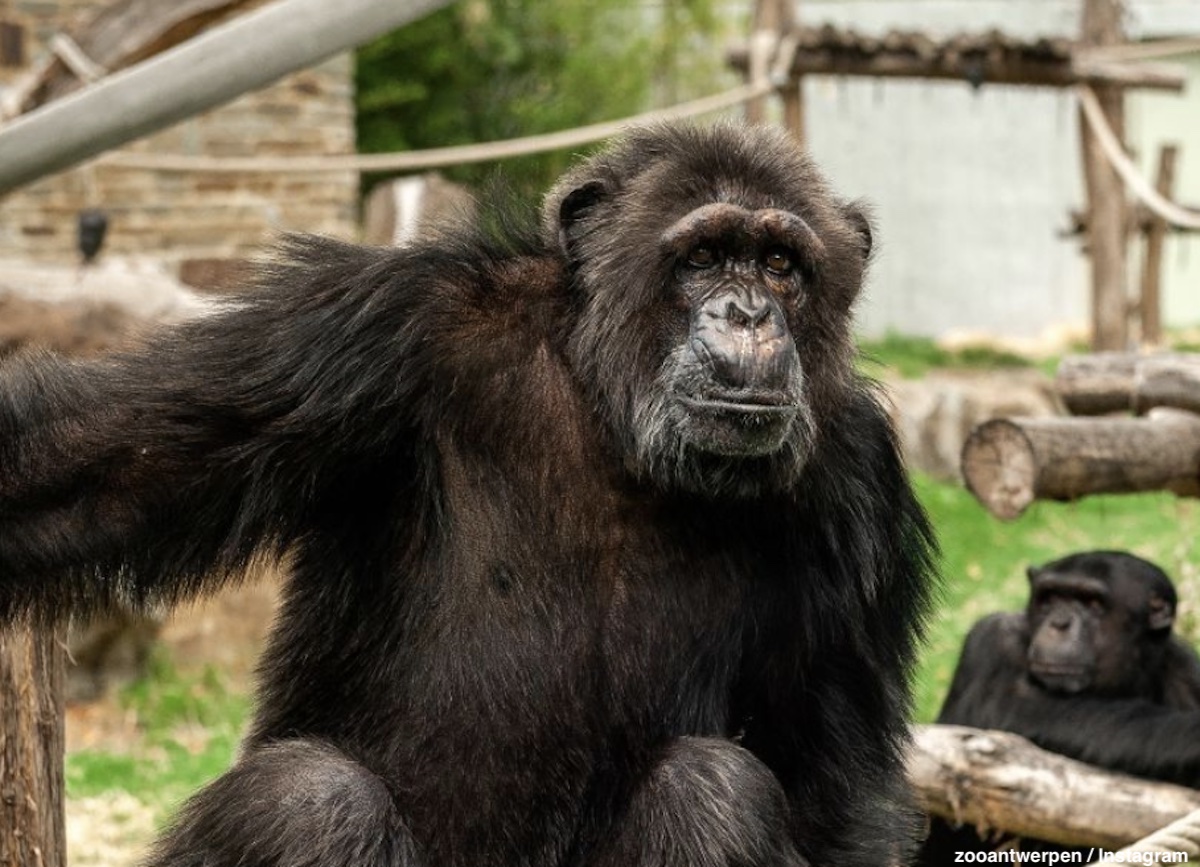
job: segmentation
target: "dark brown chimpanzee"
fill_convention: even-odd
[[[1177,597],[1171,581],[1160,568],[1131,554],[1114,551],[1094,551],[1074,554],[1028,571],[1030,595],[1026,612],[992,614],[971,629],[938,722],[1014,732],[1051,751],[1115,771],[1200,787],[1200,660],[1194,650],[1172,633]],[[952,863],[955,851],[993,849],[970,828],[955,829],[936,820],[922,854],[922,863],[932,866]],[[1022,841],[1023,847],[1040,846],[1036,841]]]
[[[314,239],[294,239],[244,303],[152,339],[143,349],[91,364],[36,357],[5,365],[0,374],[0,619],[51,619],[113,606],[169,603],[217,589],[254,557],[289,552],[292,573],[262,669],[256,719],[235,765],[186,805],[149,860],[156,867],[871,867],[896,862],[915,833],[901,771],[909,665],[928,595],[930,534],[904,474],[887,416],[854,368],[850,318],[872,244],[862,210],[837,198],[787,135],[762,128],[655,127],[634,132],[569,173],[548,197],[542,222],[499,211],[399,249],[369,249]]]

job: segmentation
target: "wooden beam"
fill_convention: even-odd
[[[1167,490],[1186,496],[1200,495],[1200,417],[1188,412],[1164,408],[1153,410],[1146,418],[1028,418],[994,419],[974,428],[963,447],[961,466],[965,485],[990,513],[1006,521],[1016,518],[1037,499],[1072,500],[1099,493],[1126,493]]]
[[[62,643],[52,631],[10,627],[0,633],[0,865],[11,867],[66,867],[63,768],[64,737],[62,688],[64,667]]]
[[[22,116],[0,128],[0,196],[27,183],[222,104],[299,69],[303,69],[449,4],[449,0],[339,0],[280,0],[210,30],[177,47]]]
[[[1040,59],[1015,56],[995,60],[974,52],[938,54],[925,57],[905,51],[897,52],[882,51],[872,54],[802,46],[789,70],[792,76],[817,75],[888,78],[920,78],[992,84],[1065,88],[1081,84],[1097,86],[1129,87],[1181,92],[1188,81],[1186,71],[1179,64],[1142,64],[1092,59]],[[748,70],[750,53],[748,46],[736,46],[728,52],[728,62],[734,69]]]
[[[1142,345],[1156,347],[1162,344],[1161,277],[1163,255],[1168,226],[1166,221],[1155,215],[1145,231],[1142,274],[1140,286],[1139,313],[1141,329],[1140,337]],[[1155,189],[1166,198],[1172,198],[1178,149],[1176,145],[1165,145],[1160,149]]]
[[[751,84],[766,79],[770,74],[770,65],[784,32],[791,29],[793,24],[793,11],[790,7],[792,0],[756,0],[751,27],[751,48],[746,69]],[[768,97],[764,96],[746,103],[746,120],[751,123],[763,123],[766,119]]]
[[[906,763],[908,776],[926,810],[948,820],[1069,845],[1115,849],[1145,837],[1165,825],[1200,808],[1200,792],[1185,787],[1108,772],[1037,748],[1025,739],[1011,733],[942,725],[916,726]]]

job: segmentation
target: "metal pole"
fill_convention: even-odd
[[[0,127],[0,195],[125,143],[212,108],[385,33],[449,4],[450,0],[281,0],[213,29],[173,49],[113,75]]]

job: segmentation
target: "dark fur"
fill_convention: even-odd
[[[541,233],[486,218],[491,234],[459,229],[401,250],[373,250],[313,239],[292,240],[256,295],[236,309],[182,327],[132,354],[91,365],[36,358],[4,367],[0,395],[0,616],[51,618],[123,604],[170,602],[216,589],[255,556],[291,552],[293,572],[263,666],[257,717],[236,765],[186,807],[151,859],[160,867],[590,865],[879,865],[896,860],[911,834],[898,754],[905,735],[906,680],[927,595],[931,538],[906,481],[886,415],[851,365],[850,314],[870,246],[864,219],[832,196],[810,163],[779,133],[722,127],[640,130],[571,173],[550,197]],[[652,240],[695,207],[717,201],[792,212],[809,226],[821,250],[785,314],[803,367],[802,424],[771,454],[714,456],[687,445],[661,399],[687,336],[689,313],[677,292],[679,269]]]
[[[1155,565],[1123,552],[1095,551],[1071,555],[1030,571],[1031,597],[1027,612],[992,614],[975,625],[968,636],[938,722],[1015,732],[1044,748],[1103,768],[1200,788],[1200,660],[1194,650],[1170,632],[1177,598],[1169,578]],[[953,852],[995,848],[968,828],[955,830],[936,820],[921,863],[936,865],[953,863]],[[1057,653],[1060,664],[1068,660],[1084,665],[1090,674],[1064,677],[1037,672],[1037,659]],[[1072,590],[1072,582],[1091,583],[1106,588],[1104,601]],[[1035,841],[1022,841],[1024,849],[1043,845]]]

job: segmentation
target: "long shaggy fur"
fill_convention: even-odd
[[[870,238],[859,210],[837,199],[786,137],[758,129],[681,127],[640,130],[573,171],[549,197],[543,227],[496,217],[397,249],[367,249],[314,238],[292,238],[244,305],[157,336],[141,349],[103,362],[73,364],[32,356],[0,369],[0,618],[52,618],[211,593],[255,556],[289,553],[293,570],[262,669],[257,715],[238,763],[188,805],[150,859],[154,867],[502,867],[875,865],[894,862],[911,836],[900,767],[909,668],[929,590],[931,534],[908,485],[885,412],[852,367],[849,314],[865,268]],[[710,201],[798,214],[824,248],[803,300],[787,315],[803,373],[803,414],[785,447],[757,458],[725,458],[680,445],[681,420],[664,395],[689,315],[671,297],[676,274],[655,240],[671,221]],[[590,192],[569,233],[558,217],[570,192],[591,183]]]

